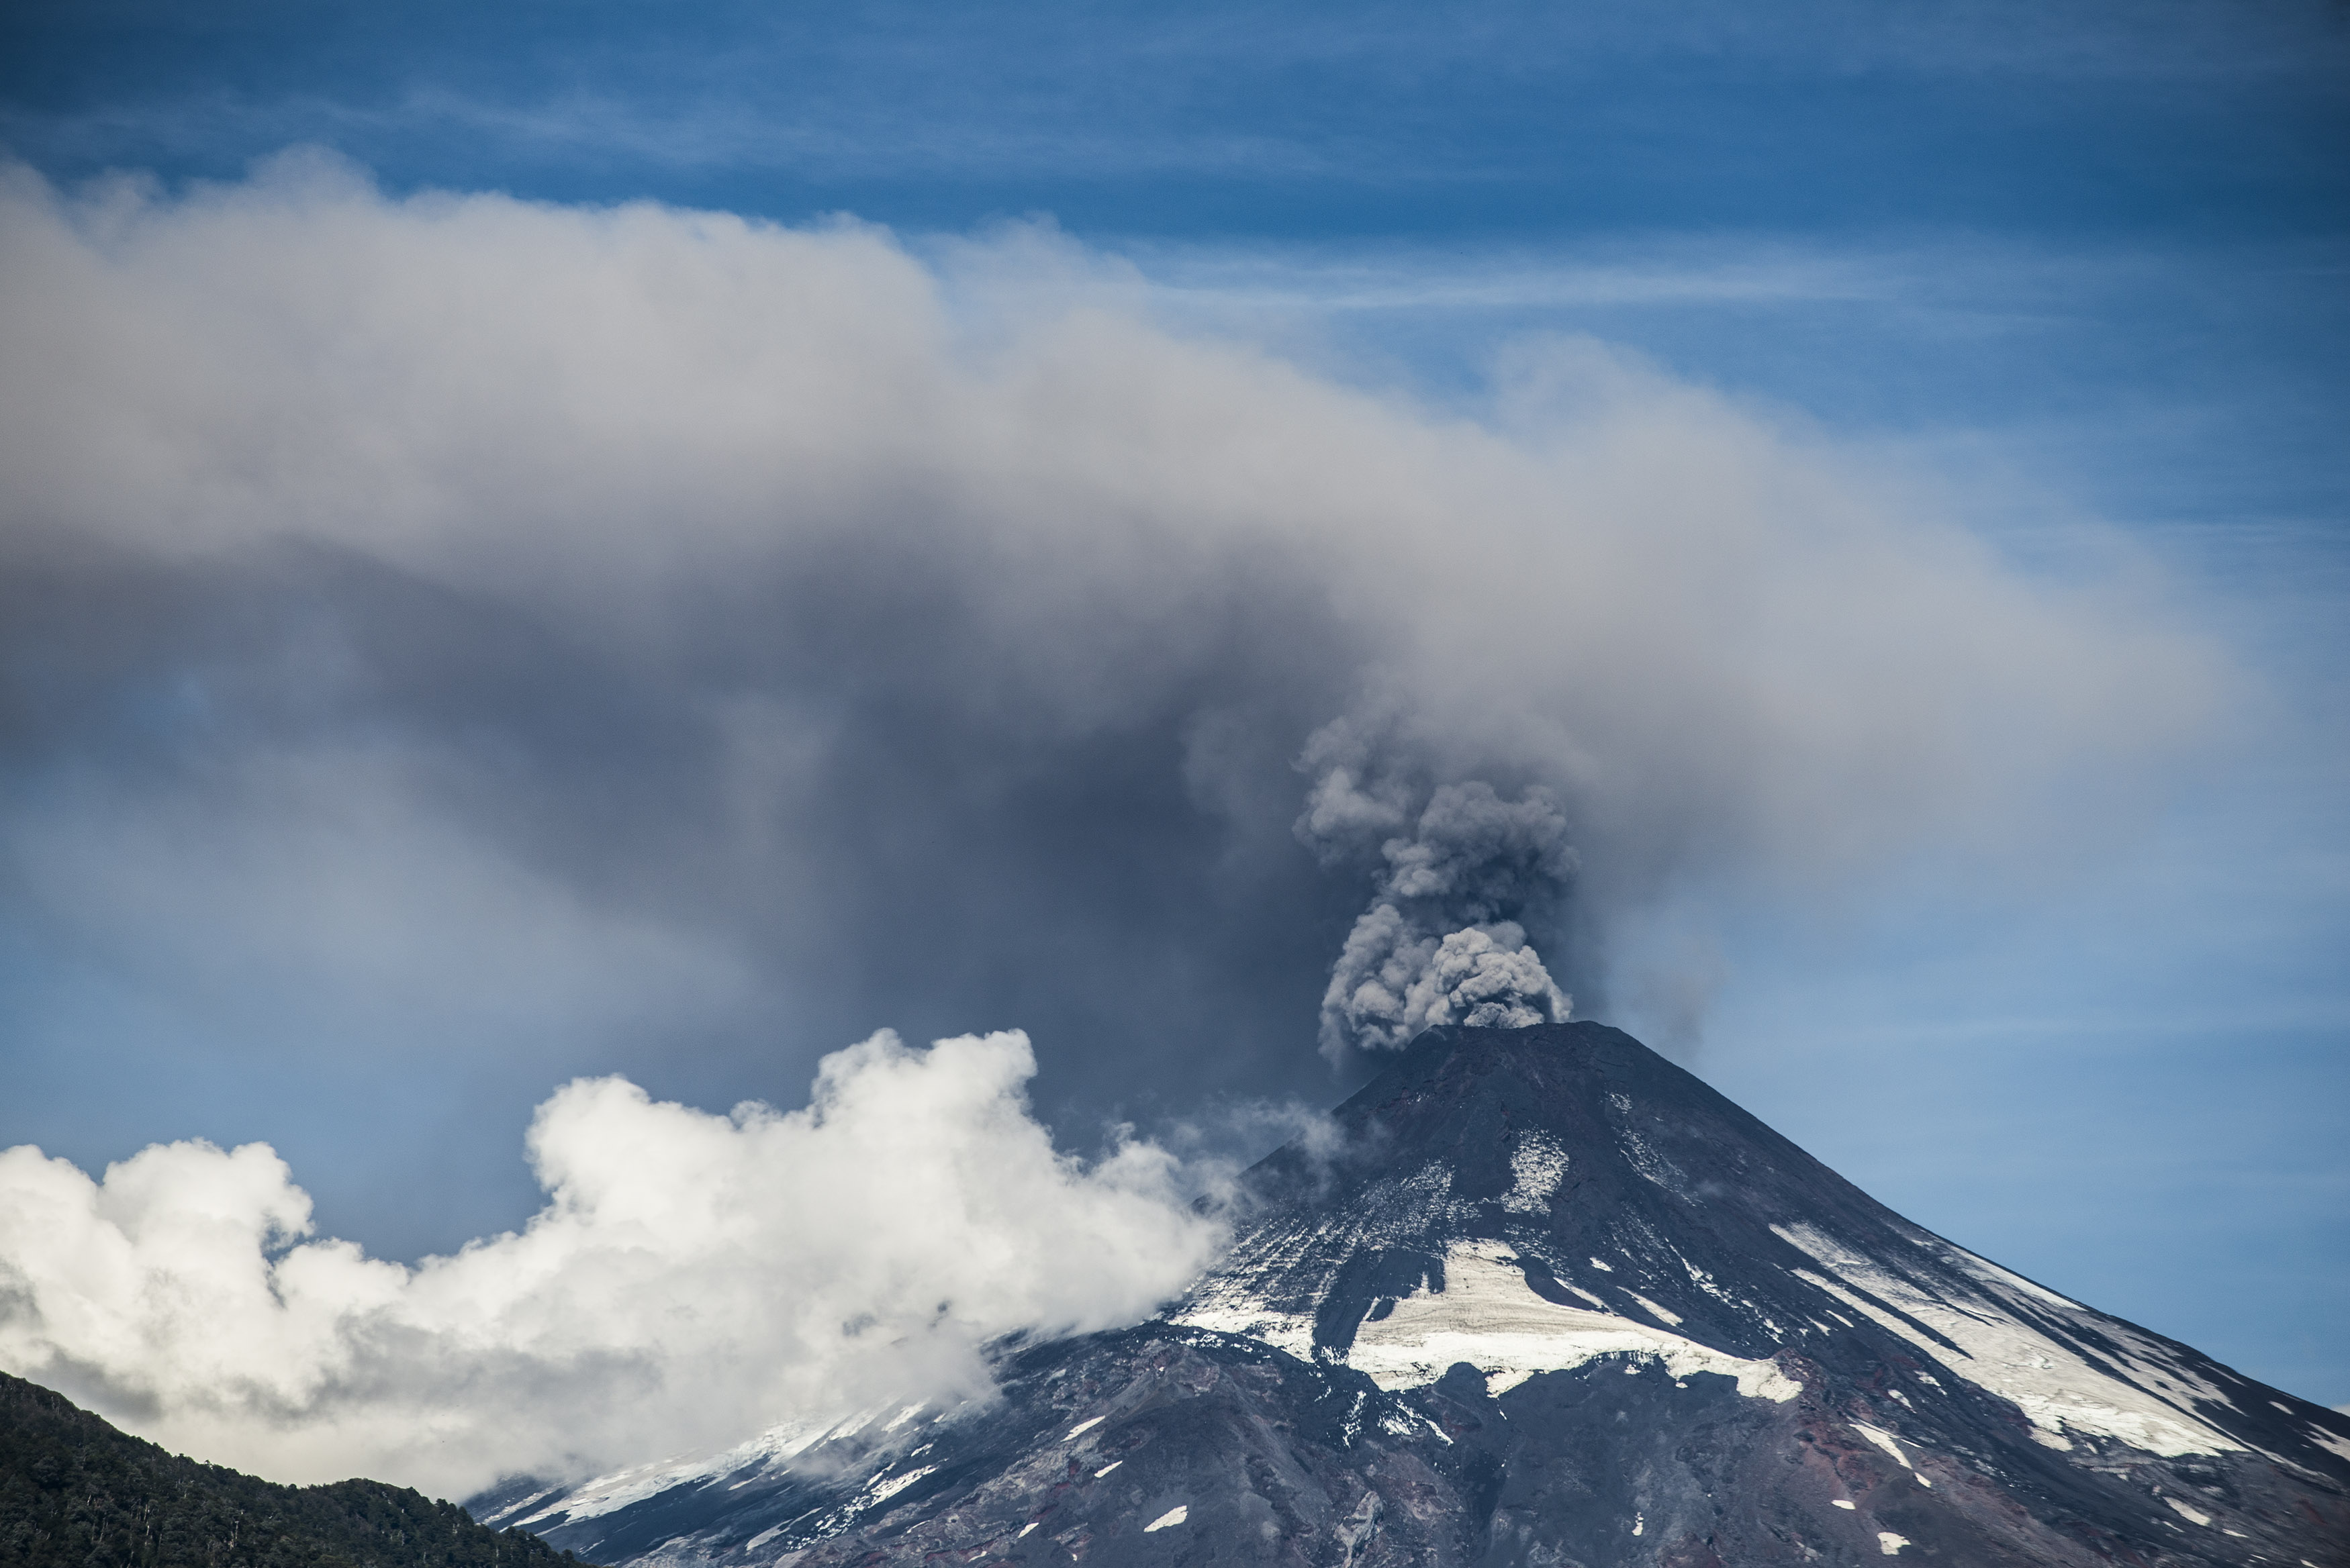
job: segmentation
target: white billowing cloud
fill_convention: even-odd
[[[1172,1157],[1132,1141],[1090,1166],[1057,1154],[1023,1097],[1035,1061],[1022,1033],[962,1037],[912,1051],[886,1033],[824,1059],[809,1107],[785,1115],[754,1103],[720,1116],[659,1101],[622,1078],[577,1080],[539,1107],[528,1147],[548,1200],[527,1226],[408,1269],[309,1233],[310,1202],[267,1146],[158,1145],[109,1168],[99,1182],[27,1145],[0,1152],[0,1366],[57,1386],[161,1443],[281,1480],[314,1481],[367,1473],[461,1496],[504,1473],[566,1473],[730,1443],[785,1418],[819,1418],[871,1399],[984,1392],[983,1342],[1014,1329],[1086,1330],[1138,1319],[1179,1288],[1211,1257],[1219,1231],[1177,1192]]]

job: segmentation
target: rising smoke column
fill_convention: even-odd
[[[1552,789],[1527,784],[1513,801],[1483,779],[1426,783],[1422,770],[1383,760],[1359,721],[1341,718],[1311,738],[1299,764],[1315,778],[1295,833],[1327,866],[1372,868],[1374,882],[1369,906],[1357,919],[1336,962],[1320,1008],[1320,1050],[1335,1063],[1348,1049],[1398,1049],[1426,1028],[1447,1023],[1510,1028],[1567,1019],[1572,1002],[1550,976],[1520,922],[1529,910],[1564,898],[1578,862],[1565,813]]]

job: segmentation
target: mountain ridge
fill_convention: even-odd
[[[544,1492],[498,1515],[619,1561],[685,1564],[994,1562],[1575,1564],[1861,1563],[1906,1554],[1949,1563],[2350,1563],[2350,1422],[1981,1259],[1892,1212],[1718,1093],[1618,1031],[1588,1023],[1430,1031],[1335,1112],[1338,1147],[1278,1149],[1250,1174],[1257,1202],[1223,1260],[1159,1317],[1133,1328],[1006,1351],[997,1400],[942,1410],[913,1404],[624,1485]]]

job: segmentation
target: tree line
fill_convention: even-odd
[[[284,1486],[177,1456],[122,1432],[47,1388],[0,1373],[0,1568],[573,1568],[579,1561],[522,1531],[494,1531],[476,1523],[463,1508],[381,1482],[356,1480],[312,1487]]]

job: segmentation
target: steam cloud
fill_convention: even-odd
[[[0,185],[0,926],[202,1026],[258,1096],[303,1052],[503,1062],[717,1063],[747,1078],[806,1043],[1023,1023],[1063,1097],[1327,1091],[1304,1037],[1319,1002],[1325,1054],[1390,1047],[1438,1019],[1513,1022],[1604,1001],[1611,934],[1691,884],[1788,902],[1839,894],[1931,852],[1997,872],[2110,824],[2226,691],[2213,652],[2126,592],[2033,582],[1860,461],[1590,341],[1523,344],[1471,415],[1336,383],[1250,345],[1174,331],[1118,265],[1033,231],[915,254],[869,226],[786,228],[644,205],[597,211],[434,192],[391,200],[344,166],[296,157],[244,182],[167,196],[131,180],[68,195],[17,168]],[[1148,1147],[1076,1171],[1017,1107],[1027,1047],[997,1034],[910,1054],[883,1041],[827,1060],[813,1113],[702,1117],[608,1080],[566,1088],[542,1110],[532,1149],[551,1201],[528,1228],[407,1271],[301,1234],[306,1201],[266,1150],[165,1146],[88,1179],[22,1148],[0,1164],[0,1366],[52,1380],[148,1433],[280,1477],[373,1473],[459,1489],[503,1466],[604,1464],[717,1440],[896,1379],[970,1386],[978,1341],[1016,1324],[1084,1326],[1145,1311],[1208,1247]],[[15,1049],[56,1024],[27,1003]]]
[[[1035,1063],[1024,1036],[1000,1033],[910,1051],[885,1033],[824,1060],[809,1109],[785,1114],[751,1103],[723,1117],[658,1102],[619,1077],[573,1082],[538,1108],[527,1147],[549,1201],[526,1227],[408,1269],[309,1233],[311,1202],[268,1146],[157,1145],[108,1169],[101,1182],[28,1146],[0,1152],[0,1364],[100,1406],[165,1445],[272,1476],[303,1482],[384,1474],[462,1497],[507,1473],[556,1476],[733,1443],[788,1417],[818,1421],[888,1397],[984,1396],[984,1342],[1014,1329],[1084,1330],[1139,1318],[1205,1263],[1217,1227],[1181,1200],[1170,1155],[1131,1141],[1090,1168],[1058,1155],[1021,1096]]]

